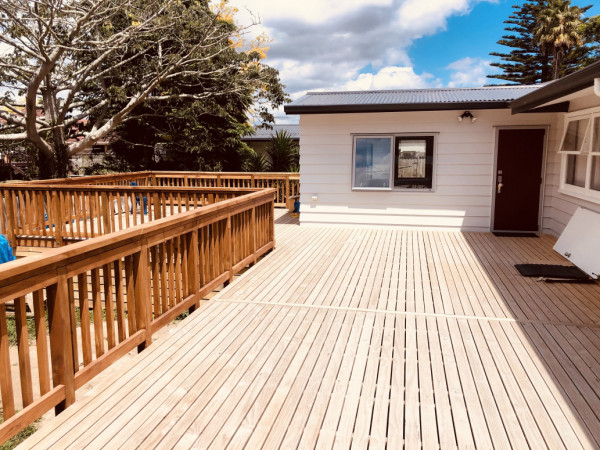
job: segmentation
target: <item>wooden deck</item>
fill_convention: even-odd
[[[553,238],[499,238],[489,234],[403,231],[395,229],[376,229],[299,227],[285,215],[277,218],[277,249],[160,340],[133,359],[133,363],[102,380],[71,407],[24,443],[25,447],[44,448],[268,448],[452,448],[457,447],[502,448],[595,448],[600,442],[600,285],[545,283],[520,277],[512,265],[517,262],[566,262],[552,251]]]

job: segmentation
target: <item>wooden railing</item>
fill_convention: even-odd
[[[117,174],[35,181],[34,184],[55,185],[120,185],[125,186],[134,183],[140,186],[187,187],[206,187],[249,188],[271,188],[277,191],[276,206],[284,206],[288,198],[299,194],[299,185],[300,177],[298,173],[240,172],[160,172],[146,171],[121,174]]]
[[[137,183],[138,186],[143,186],[147,185],[150,179],[149,176],[153,173],[150,171],[141,171],[139,172],[131,172],[89,176],[80,176],[64,178],[37,180],[31,181],[30,184],[53,185],[59,185],[63,186],[70,185],[104,185],[131,186],[131,183]]]
[[[237,197],[257,190],[243,189],[155,187],[151,186],[138,187],[106,186],[52,186],[25,184],[20,185],[6,184],[0,186],[0,233],[6,235],[13,248],[20,246],[54,247],[118,231],[194,208]]]
[[[76,390],[111,364],[135,348],[141,350],[152,343],[152,334],[186,310],[195,308],[206,294],[219,285],[232,281],[234,274],[249,265],[274,247],[274,190],[262,190],[142,224],[125,230],[94,238],[58,249],[51,249],[42,256],[30,257],[0,265],[0,390],[5,423],[0,424],[0,444],[54,407],[58,413],[74,402]],[[9,350],[6,306],[14,306],[17,332],[18,356],[12,360]],[[28,341],[25,307],[27,296],[31,296],[34,307],[35,337],[33,347]],[[23,409],[17,412],[12,370],[18,371]],[[33,382],[31,361],[36,358],[40,382]]]

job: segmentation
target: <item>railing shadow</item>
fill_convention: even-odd
[[[514,411],[507,411],[507,416],[518,415],[518,407],[529,407],[539,430],[530,430],[533,436],[542,436],[548,446],[561,445],[569,448],[578,444],[586,448],[600,447],[600,325],[600,284],[547,283],[531,278],[522,277],[513,266],[520,263],[571,264],[551,249],[556,239],[548,235],[532,238],[496,237],[489,233],[461,233],[462,240],[466,245],[463,264],[470,264],[468,260],[472,258],[472,270],[480,279],[471,282],[489,286],[489,294],[501,305],[507,320],[492,320],[479,326],[486,332],[486,345],[497,352],[498,361],[506,361],[508,367],[497,367],[501,376],[519,387],[520,391],[510,393]]]

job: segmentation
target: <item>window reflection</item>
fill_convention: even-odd
[[[390,188],[391,138],[356,138],[354,187],[386,188]]]

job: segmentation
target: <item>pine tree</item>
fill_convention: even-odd
[[[489,75],[487,77],[520,84],[533,84],[553,80],[553,63],[555,54],[536,39],[536,30],[539,29],[542,12],[547,9],[551,1],[545,0],[526,1],[521,5],[513,5],[514,11],[505,22],[508,26],[504,29],[511,34],[503,35],[498,44],[511,48],[509,53],[494,52],[490,55],[499,57],[503,62],[495,62],[490,65],[502,69],[502,73]],[[594,32],[588,32],[588,19],[582,16],[586,11],[590,9],[592,5],[583,7],[572,7],[579,23],[579,31],[583,39],[582,44],[561,49],[560,58],[557,64],[558,76],[562,77],[594,61],[598,55],[598,47],[594,39]]]
[[[540,0],[526,2],[522,5],[512,5],[514,11],[504,23],[510,25],[504,29],[510,34],[503,36],[497,43],[512,49],[509,53],[492,52],[490,55],[499,57],[503,62],[495,62],[490,65],[501,69],[503,73],[488,75],[489,78],[498,79],[520,84],[533,84],[551,80],[551,67],[548,55],[543,55],[533,38],[537,23],[537,17],[545,2]]]

